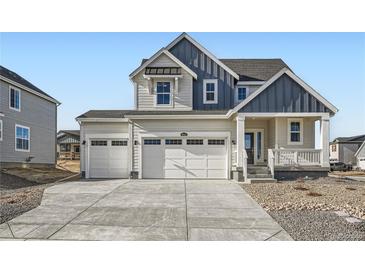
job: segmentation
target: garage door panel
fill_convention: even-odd
[[[186,159],[186,168],[189,169],[205,169],[206,167],[206,160],[205,158],[202,158],[198,159]]]
[[[226,165],[226,161],[222,159],[208,159],[207,162],[208,166],[207,164],[208,169],[219,169],[224,170]]]
[[[185,159],[183,159],[179,158],[181,159],[165,159],[165,169],[181,168],[185,166]]]
[[[181,168],[171,169],[165,169],[165,178],[173,179],[174,178],[184,178],[185,176],[185,168],[179,167]]]
[[[208,169],[207,172],[208,172],[207,177],[210,178],[217,178],[224,179],[226,178],[225,169],[219,170]]]
[[[206,153],[206,147],[202,146],[189,146],[187,147],[186,148],[186,157],[205,157]]]
[[[181,147],[171,147],[169,146],[165,148],[165,157],[181,157],[181,158],[185,157],[185,150]]]
[[[198,178],[196,179],[203,178],[207,178],[207,173],[206,169],[189,169],[187,173],[186,171],[186,178]]]

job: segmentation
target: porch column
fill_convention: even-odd
[[[245,116],[244,118],[243,114],[239,113],[236,119],[237,126],[236,127],[236,137],[237,157],[237,167],[242,167],[243,165],[242,152],[244,148],[244,144],[245,126]]]
[[[322,167],[329,167],[329,116],[322,116],[320,124],[320,132],[321,156],[321,163]]]

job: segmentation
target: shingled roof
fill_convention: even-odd
[[[350,142],[349,143],[353,142],[362,143],[364,140],[365,142],[365,135],[356,135],[358,136],[344,137],[338,137],[334,139],[332,143],[346,143]]]
[[[8,79],[26,87],[38,93],[48,97],[56,101],[58,101],[56,99],[49,95],[45,92],[28,81],[16,73],[2,66],[0,66],[0,75]]]
[[[266,81],[269,79],[282,69],[286,67],[290,69],[285,62],[281,59],[220,59],[220,61],[237,73],[240,77],[240,81]]]
[[[62,133],[67,134],[78,136],[80,136],[80,130],[60,130],[58,133],[58,135]]]

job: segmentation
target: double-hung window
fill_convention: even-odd
[[[30,131],[29,127],[22,126],[20,125],[16,125],[15,128],[15,150],[18,151],[30,151]]]
[[[171,103],[171,83],[169,82],[157,82],[156,85],[156,104],[159,105],[170,105]]]
[[[237,89],[237,101],[241,101],[245,99],[247,96],[247,88],[245,87],[238,86]]]
[[[9,91],[9,108],[18,111],[20,111],[21,105],[21,94],[20,90],[10,86]]]
[[[288,119],[288,144],[302,144],[303,142],[303,120],[301,119]]]
[[[218,102],[218,80],[216,79],[205,79],[203,82],[203,103],[206,104],[217,104]]]

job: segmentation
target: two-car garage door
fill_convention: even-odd
[[[142,161],[142,178],[213,178],[222,179],[227,178],[227,142],[225,138],[143,138]]]

